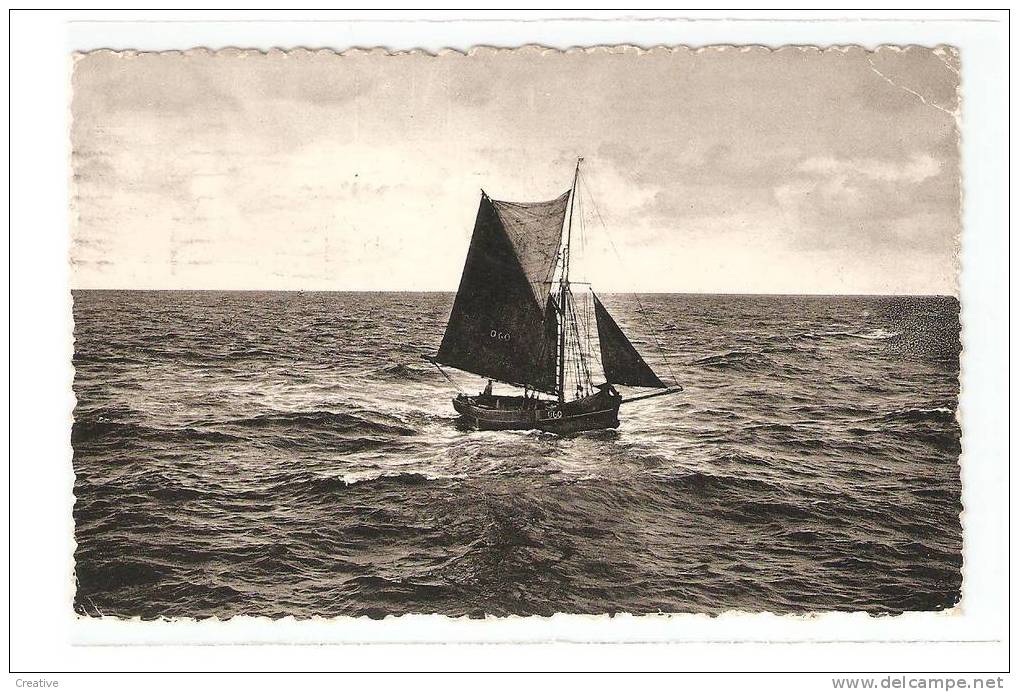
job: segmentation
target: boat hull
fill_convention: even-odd
[[[564,435],[591,430],[615,428],[619,426],[618,411],[622,399],[618,395],[604,391],[599,391],[593,395],[568,402],[528,399],[521,397],[485,395],[474,396],[460,395],[453,399],[453,407],[460,415],[462,422],[472,428],[482,430],[540,430]]]

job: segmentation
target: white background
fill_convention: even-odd
[[[123,676],[72,676],[51,671],[126,670],[483,670],[602,669],[849,671],[998,671],[1007,669],[1008,597],[1007,257],[1007,17],[999,12],[925,13],[926,21],[904,12],[685,12],[670,20],[654,20],[677,12],[634,12],[618,22],[592,11],[569,12],[337,13],[325,12],[86,12],[14,13],[11,30],[10,319],[10,568],[11,670],[28,672],[10,678],[60,680],[62,688],[132,688],[155,681]],[[72,481],[69,429],[73,407],[71,318],[67,263],[69,147],[67,127],[71,51],[101,48],[162,50],[195,47],[310,47],[467,48],[473,45],[513,46],[531,43],[560,47],[629,43],[640,45],[783,44],[952,44],[962,50],[964,221],[962,294],[964,341],[962,398],[965,577],[963,606],[950,613],[873,618],[860,614],[811,617],[730,614],[719,617],[515,618],[482,622],[418,616],[369,622],[349,619],[275,622],[245,618],[228,622],[160,623],[78,620],[72,615]],[[727,683],[802,689],[831,689],[829,674],[763,680],[743,676]],[[258,687],[312,684],[313,679],[262,678],[240,681],[204,677],[202,686],[241,684]],[[369,645],[280,647],[280,643],[377,642]],[[699,689],[723,684],[717,676],[685,681]],[[486,644],[386,644],[382,642],[490,642]],[[181,647],[180,643],[262,645]],[[162,684],[194,684],[199,680],[177,679]]]

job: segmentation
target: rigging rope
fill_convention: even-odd
[[[591,393],[593,389],[589,365],[587,359],[591,354],[584,351],[584,343],[580,333],[581,326],[576,307],[576,299],[572,292],[567,287],[563,301],[563,318],[560,325],[563,344],[563,361],[560,365],[564,374],[563,379],[563,395],[571,391],[579,397]]]
[[[460,394],[465,394],[465,392],[445,371],[437,362],[429,360],[439,371],[453,386]]]
[[[572,319],[572,334],[573,340],[571,346],[571,352],[576,355],[574,366],[576,377],[576,386],[579,392],[586,394],[591,390],[590,374],[586,360],[584,356],[578,325],[578,318],[576,310],[575,299],[570,291],[568,304]]]
[[[665,364],[674,383],[678,382],[671,363],[660,342],[656,331],[653,327],[638,294],[634,293],[633,295],[638,305],[638,309],[654,339],[655,345]],[[580,178],[580,181],[586,191],[607,239],[620,264],[624,263],[622,258],[612,239],[592,193],[586,183],[586,179]]]
[[[584,294],[583,312],[585,329],[586,345],[589,359],[594,360],[594,343],[592,337],[592,329],[591,325],[593,321],[592,311],[593,302],[591,298],[592,293],[589,287],[588,292]],[[600,353],[598,362],[600,363]]]

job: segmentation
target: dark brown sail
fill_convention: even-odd
[[[568,193],[552,201],[526,204],[493,201],[483,193],[464,270],[445,334],[435,359],[438,363],[513,384],[524,385],[543,392],[554,393],[556,384],[554,346],[549,353],[546,319],[550,280],[555,266],[568,197]],[[548,318],[555,321],[554,311]]]
[[[615,384],[644,387],[665,388],[666,386],[647,364],[627,338],[596,296],[592,292],[603,368],[607,382]]]
[[[497,212],[501,224],[514,249],[516,255],[531,287],[538,305],[544,308],[551,289],[551,280],[555,270],[569,195],[569,191],[552,201],[531,203],[518,203],[495,200],[491,201]]]

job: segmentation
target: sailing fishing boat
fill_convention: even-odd
[[[592,290],[590,296],[596,324],[604,384],[592,384],[590,320],[583,323],[570,280],[570,248],[582,158],[577,161],[571,188],[553,200],[526,204],[495,200],[483,192],[459,288],[438,353],[429,359],[449,379],[442,365],[489,378],[488,386],[478,395],[458,394],[453,400],[453,407],[470,427],[486,430],[536,429],[562,434],[619,427],[618,408],[624,403],[682,391],[680,385],[667,386],[644,360]],[[624,399],[614,385],[652,388],[660,391]],[[524,389],[521,395],[493,395],[492,380]]]

